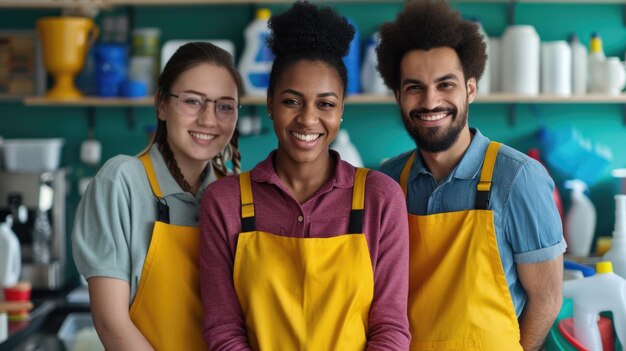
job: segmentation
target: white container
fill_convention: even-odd
[[[365,52],[365,55],[361,70],[361,88],[364,93],[376,95],[388,95],[392,93],[387,87],[384,82],[377,69],[378,60],[377,62],[376,48],[380,40],[379,41],[378,33],[374,33],[368,41]]]
[[[92,317],[90,313],[69,313],[63,322],[57,334],[58,338],[63,342],[66,350],[71,351],[95,351],[104,350],[104,349],[96,333],[93,322]]]
[[[534,27],[530,25],[513,25],[507,27],[502,38],[502,74],[503,78],[502,83],[503,92],[532,96],[539,95],[540,50],[540,39]]]
[[[569,40],[572,58],[572,95],[583,95],[587,93],[588,79],[588,55],[586,47],[581,43],[576,35],[572,35]]]
[[[620,95],[626,84],[626,73],[623,62],[617,57],[607,57],[603,63],[600,73],[603,78],[603,83],[601,87],[600,92],[615,96]]]
[[[603,256],[603,260],[612,262],[615,273],[625,279],[626,279],[626,195],[619,194],[621,195],[615,195],[615,202],[616,206],[615,215],[615,222],[611,249]]]
[[[486,60],[483,74],[481,78],[478,82],[478,89],[477,94],[482,95],[487,95],[491,93],[491,77],[490,79],[491,72],[490,65],[491,67],[490,50],[490,43],[489,38],[484,29],[480,21],[476,19],[474,22],[478,27],[479,32],[483,38],[483,40],[486,46],[487,60]]]
[[[571,205],[566,215],[564,226],[565,232],[565,239],[568,245],[567,252],[574,256],[581,257],[589,255],[596,225],[596,210],[593,204],[590,200],[584,193],[588,186],[581,180],[576,179],[565,182],[565,187],[572,190],[571,195]]]
[[[18,172],[52,171],[58,169],[60,161],[63,139],[57,138],[52,139],[5,139],[3,145],[3,151],[5,167],[7,171]]]
[[[490,72],[490,89],[491,93],[500,92],[502,91],[502,80],[501,59],[502,61],[501,47],[502,43],[500,38],[495,38],[491,37],[489,40],[489,49],[488,56]]]
[[[11,228],[12,224],[12,216],[8,215],[5,222],[0,223],[0,287],[7,287],[14,286],[19,280],[21,269],[21,256],[19,240]]]
[[[363,167],[363,162],[361,157],[358,151],[355,146],[351,143],[349,135],[347,131],[343,129],[340,129],[335,140],[331,145],[330,148],[336,151],[340,154],[341,159],[347,162],[356,167]]]
[[[606,58],[605,54],[603,50],[601,37],[597,33],[593,33],[590,42],[590,47],[588,61],[588,91],[592,93],[597,93],[602,92],[604,84],[603,64]]]
[[[571,63],[572,65],[571,49],[566,41],[552,41],[542,43],[541,48],[541,87],[542,93],[546,94],[562,96],[567,96],[571,95],[571,90],[572,86],[571,81]]]
[[[273,55],[265,42],[270,33],[268,27],[268,21],[271,15],[270,9],[262,8],[257,10],[256,17],[245,29],[245,47],[239,64],[238,69],[242,76],[247,96],[265,96],[267,90],[269,79],[269,74],[273,61]]]
[[[596,267],[597,274],[583,279],[568,280],[564,282],[563,297],[572,299],[574,304],[574,336],[588,351],[603,351],[602,342],[597,323],[600,311],[611,311],[617,336],[623,346],[626,341],[626,280],[612,272],[611,262],[599,262]]]

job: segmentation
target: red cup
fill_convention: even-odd
[[[10,287],[5,287],[3,290],[6,301],[30,301],[31,295],[31,284],[28,282],[22,282]],[[27,319],[29,315],[29,310],[19,310],[17,311],[12,311],[8,312],[8,319],[11,321],[18,321]]]

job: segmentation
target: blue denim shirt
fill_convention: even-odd
[[[518,279],[516,264],[536,263],[553,259],[565,251],[566,245],[563,239],[561,221],[552,194],[555,185],[543,166],[538,162],[510,147],[502,145],[497,156],[493,174],[489,208],[494,211],[495,232],[503,268],[516,312],[519,317],[524,306],[526,294]],[[447,177],[438,184],[418,152],[408,178],[408,189],[407,205],[409,214],[425,215],[474,209],[476,190],[485,153],[490,141],[477,130],[472,128],[473,137],[470,146],[459,163]],[[381,167],[382,172],[399,181],[401,172],[411,153],[417,150],[412,150],[385,162]]]

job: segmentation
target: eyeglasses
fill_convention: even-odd
[[[238,111],[241,106],[235,100],[229,99],[211,99],[197,94],[184,92],[177,95],[167,91],[163,91],[166,95],[178,99],[176,106],[177,112],[191,117],[197,117],[206,111],[207,106],[209,102],[215,103],[215,115],[221,122],[230,123],[236,121],[238,115]]]

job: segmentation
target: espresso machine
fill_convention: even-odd
[[[33,289],[50,290],[59,290],[65,285],[66,253],[66,212],[65,208],[66,190],[65,170],[60,169],[54,171],[25,173],[0,171],[0,221],[4,221],[7,215],[13,215],[13,230],[19,239],[21,247],[22,267],[20,280],[31,282]]]

